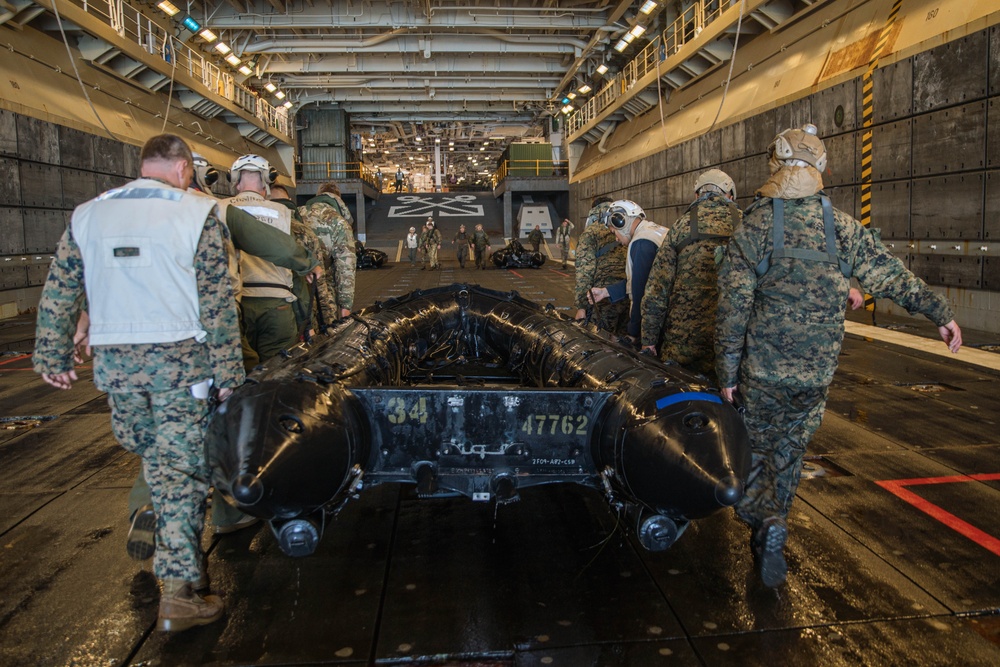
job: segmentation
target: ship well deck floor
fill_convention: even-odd
[[[387,485],[367,491],[329,526],[316,554],[302,559],[286,558],[264,526],[205,540],[213,586],[224,595],[228,613],[222,622],[171,636],[155,632],[157,593],[148,565],[129,560],[125,552],[127,494],[137,470],[137,459],[117,446],[111,434],[106,400],[91,384],[88,366],[72,392],[50,390],[30,369],[31,319],[0,323],[0,393],[0,535],[0,665],[242,665],[369,664],[630,666],[661,665],[995,665],[1000,663],[1000,453],[998,367],[945,357],[851,333],[847,337],[822,427],[808,452],[822,475],[803,480],[790,517],[788,585],[774,592],[758,585],[748,548],[749,533],[728,510],[691,525],[672,550],[647,554],[625,535],[601,496],[585,488],[558,486],[526,489],[517,503],[499,508],[461,498],[419,501],[409,487]],[[444,255],[444,270],[431,272],[396,264],[358,274],[358,306],[422,288],[465,281],[510,291],[569,313],[574,272],[550,263],[537,271],[460,270],[451,255]],[[967,342],[996,345],[998,337],[966,331]],[[921,335],[934,328],[907,320],[901,328]],[[9,417],[41,419],[33,429]]]

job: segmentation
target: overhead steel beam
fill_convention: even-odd
[[[417,113],[425,105],[433,105],[437,103],[458,103],[458,109],[471,108],[476,104],[487,105],[493,103],[523,104],[545,102],[544,91],[527,93],[516,91],[482,89],[478,91],[439,91],[431,99],[424,90],[404,91],[392,91],[388,89],[376,92],[371,89],[361,88],[357,89],[326,89],[322,94],[329,95],[330,99],[344,103],[360,103],[376,101],[382,104],[398,104],[405,103]],[[303,89],[303,94],[294,96],[293,102],[299,102],[312,98],[309,89]]]
[[[389,112],[365,112],[351,111],[351,123],[357,125],[377,125],[395,121],[408,121],[415,120],[425,123],[433,122],[466,124],[481,123],[488,123],[492,126],[505,126],[522,125],[533,128],[535,123],[533,114],[498,115],[497,113],[486,113],[470,112],[454,113],[432,112],[422,113],[418,118],[414,118],[413,114],[401,110],[397,113]]]
[[[518,54],[492,55],[469,54],[461,55],[437,55],[430,59],[399,54],[388,53],[375,55],[353,54],[325,55],[317,59],[307,57],[297,58],[293,57],[285,60],[272,59],[267,68],[267,74],[300,73],[333,73],[356,72],[367,74],[393,73],[412,74],[426,72],[430,75],[453,73],[467,73],[471,74],[527,72],[532,74],[556,73],[561,76],[565,71],[564,54],[548,58],[537,55]]]
[[[333,103],[351,113],[363,113],[390,112],[396,114],[402,112],[410,119],[417,119],[426,114],[436,114],[444,112],[461,115],[467,112],[489,112],[493,114],[514,113],[524,113],[519,107],[524,106],[524,100],[505,96],[497,96],[493,99],[466,100],[446,95],[439,96],[428,102],[427,98],[414,95],[404,99],[382,99],[373,97],[348,99],[339,92],[305,92],[294,101],[301,106],[317,102],[326,102]]]

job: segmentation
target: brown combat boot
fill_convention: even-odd
[[[209,624],[221,618],[224,612],[224,604],[218,596],[212,595],[199,596],[192,589],[192,583],[175,579],[166,579],[161,582],[162,588],[157,625],[157,630],[168,632],[179,632],[196,626]]]

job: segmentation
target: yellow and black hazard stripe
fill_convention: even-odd
[[[871,221],[872,154],[872,133],[874,104],[873,93],[873,74],[878,65],[879,60],[887,44],[889,37],[898,15],[903,0],[895,0],[873,50],[868,65],[862,79],[862,125],[863,129],[861,153],[861,202],[860,221],[863,226],[869,226]],[[875,300],[871,295],[865,294],[865,309],[874,311]]]

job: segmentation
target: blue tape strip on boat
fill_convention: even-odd
[[[656,409],[661,409],[680,402],[697,400],[706,401],[714,403],[721,403],[723,402],[720,396],[715,394],[703,392],[684,392],[663,397],[657,400],[656,405]]]

